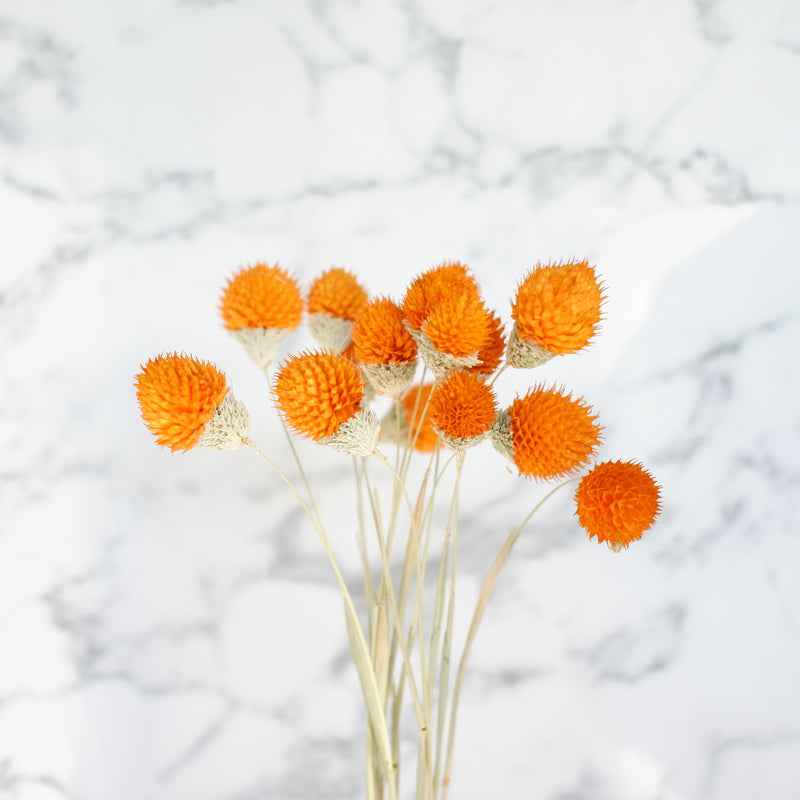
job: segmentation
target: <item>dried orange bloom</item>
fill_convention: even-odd
[[[478,443],[487,435],[496,417],[497,408],[494,391],[486,382],[476,375],[465,371],[456,371],[435,385],[431,395],[430,406],[431,423],[443,438],[447,445],[456,449]]]
[[[459,262],[445,262],[440,265],[425,271],[412,281],[407,291],[402,304],[404,318],[409,328],[419,331],[435,306],[445,297],[454,292],[467,291],[479,296],[477,283],[466,267]]]
[[[599,542],[606,541],[613,550],[625,549],[633,541],[640,539],[643,533],[653,525],[661,509],[660,489],[650,473],[639,464],[634,462],[611,461],[598,464],[581,479],[576,494],[576,512],[580,523],[592,537],[596,536]]]
[[[332,316],[353,321],[361,309],[367,302],[367,293],[360,285],[355,275],[340,267],[331,267],[315,280],[311,287],[308,297],[308,310],[309,314],[320,313],[325,313]]]
[[[408,432],[406,442],[414,441],[414,449],[424,452],[430,452],[438,446],[439,436],[431,425],[430,398],[434,386],[433,382],[412,387],[402,399],[402,405],[406,415],[406,424]]]
[[[488,337],[491,323],[491,315],[476,292],[468,290],[451,293],[444,297],[432,308],[428,317],[423,325],[422,330],[437,351],[457,358],[475,355],[481,350]]]
[[[205,446],[225,450],[234,449],[245,444],[249,436],[249,417],[243,405],[234,399],[228,388],[225,376],[213,365],[190,356],[172,353],[149,360],[136,377],[137,397],[144,422],[156,438],[157,443],[170,449],[187,451],[196,446]]]
[[[403,312],[401,307],[388,298],[377,298],[363,307],[353,323],[352,338],[358,360],[364,364],[399,364],[413,361],[417,355],[417,346],[403,323]]]
[[[260,263],[250,267],[242,268],[229,280],[224,290],[220,309],[225,328],[232,331],[245,328],[258,328],[292,330],[298,327],[302,319],[303,301],[296,281],[281,267]]]
[[[530,366],[524,363],[524,346],[518,354],[513,349],[520,343],[543,349],[545,357],[576,352],[585,347],[597,331],[601,318],[601,306],[604,299],[602,287],[597,280],[594,269],[586,260],[559,264],[538,265],[520,282],[512,307],[515,329],[509,342],[509,361],[514,366]]]
[[[573,400],[570,395],[554,388],[533,387],[524,398],[517,398],[508,409],[500,414],[492,432],[494,446],[512,459],[521,474],[544,480],[567,477],[587,464],[593,456],[601,440],[601,429],[591,408],[581,400]]]
[[[489,311],[489,324],[487,336],[482,347],[478,352],[478,362],[475,366],[469,367],[470,372],[483,375],[490,375],[494,373],[502,360],[506,344],[503,332],[503,322],[497,314]]]
[[[306,352],[289,358],[277,372],[274,389],[277,403],[287,423],[300,434],[343,451],[363,455],[374,451],[379,422],[372,411],[362,407],[364,388],[359,370],[349,359],[331,352]]]
[[[341,352],[347,349],[351,341],[351,332],[352,322],[367,301],[367,294],[353,274],[339,267],[333,267],[323,273],[312,285],[308,296],[309,328],[313,336],[321,346]]]

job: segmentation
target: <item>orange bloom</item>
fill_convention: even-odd
[[[435,385],[431,395],[430,406],[431,423],[442,435],[456,439],[472,439],[488,432],[495,419],[497,410],[495,397],[493,389],[479,377],[469,372],[457,371]]]
[[[402,399],[402,404],[406,412],[409,431],[409,441],[414,441],[414,448],[419,451],[430,452],[437,447],[439,440],[438,434],[431,425],[430,405],[429,400],[434,386],[433,382],[422,385],[417,385],[411,388]]]
[[[596,536],[599,542],[607,541],[610,547],[618,550],[641,538],[642,534],[653,525],[661,509],[660,488],[649,472],[636,462],[611,461],[598,464],[581,479],[576,494],[576,512],[580,523],[592,537]]]
[[[331,352],[307,352],[289,358],[280,368],[276,377],[274,390],[278,406],[288,424],[299,433],[314,440],[333,436],[341,424],[350,419],[361,409],[361,403],[364,396],[364,389],[359,369],[346,358]]]
[[[593,268],[585,261],[560,264],[537,265],[518,286],[516,297],[512,305],[512,316],[516,324],[519,338],[525,341],[531,341],[553,354],[573,353],[583,348],[596,333],[601,319],[601,305],[604,299],[602,287],[598,282]]]
[[[506,344],[503,332],[503,322],[497,314],[489,311],[489,324],[486,338],[482,347],[478,352],[479,364],[469,368],[470,372],[485,375],[493,374],[502,360]]]
[[[136,377],[137,397],[143,419],[147,427],[154,435],[158,444],[169,448],[174,452],[178,450],[188,451],[195,445],[228,392],[225,375],[210,363],[189,356],[172,353],[149,360]]]
[[[389,298],[377,298],[363,307],[354,322],[351,335],[358,359],[364,364],[392,364],[405,363],[415,360],[417,353],[417,346],[403,323],[403,310]]]
[[[224,290],[220,309],[226,330],[236,330],[246,328],[282,329],[294,329],[298,327],[302,317],[303,301],[296,281],[281,267],[260,263],[250,267],[242,268],[229,280]]]
[[[601,429],[591,408],[581,400],[573,400],[570,395],[558,390],[535,387],[523,398],[517,398],[508,410],[510,422],[514,462],[521,474],[545,480],[569,476],[587,464],[593,456],[601,438]]]
[[[309,314],[324,313],[337,318],[353,321],[358,313],[367,301],[367,293],[361,286],[353,274],[340,267],[333,267],[326,271],[312,284],[308,297],[308,310]]]
[[[429,269],[413,280],[407,291],[402,304],[404,319],[412,330],[420,330],[434,307],[445,297],[454,292],[466,291],[478,297],[478,289],[476,281],[465,266],[459,262],[449,262],[445,261],[440,266]]]
[[[462,357],[476,354],[481,350],[489,336],[491,317],[477,293],[470,290],[463,290],[448,294],[440,299],[432,309],[421,329],[438,351],[456,357]]]

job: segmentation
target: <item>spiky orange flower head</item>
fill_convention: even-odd
[[[433,382],[425,384],[413,386],[401,400],[407,416],[407,424],[410,430],[409,437],[410,441],[414,441],[414,449],[424,452],[429,452],[435,449],[439,443],[439,437],[431,424],[430,404],[429,399],[434,386]]]
[[[556,354],[573,353],[583,348],[597,332],[601,317],[601,306],[604,299],[603,288],[598,281],[593,267],[586,261],[573,261],[568,263],[537,265],[523,280],[518,287],[515,299],[512,304],[512,316],[517,325],[518,335],[520,339],[534,342],[546,350]]]
[[[288,424],[299,433],[315,441],[335,434],[341,423],[351,418],[360,410],[365,391],[359,370],[352,362],[338,354],[324,350],[324,352],[305,352],[291,357],[280,367],[276,377],[274,391],[278,406]]]
[[[479,293],[476,281],[467,268],[459,262],[444,261],[441,265],[425,271],[415,278],[408,288],[402,304],[404,318],[412,330],[420,330],[434,307],[445,297],[453,291],[470,291],[478,297]]]
[[[322,273],[313,283],[308,294],[308,310],[309,314],[320,313],[325,313],[338,318],[353,321],[361,309],[367,302],[367,293],[359,283],[355,275],[340,267],[333,267]]]
[[[487,383],[475,374],[465,371],[455,371],[434,386],[430,402],[430,413],[432,425],[443,435],[457,439],[471,439],[488,432],[496,417],[497,407],[494,391]]]
[[[427,319],[422,326],[422,331],[430,340],[437,351],[456,357],[461,357],[476,354],[482,349],[488,337],[491,323],[491,314],[485,307],[479,295],[470,289],[451,292],[443,297],[433,306]]]
[[[297,282],[279,265],[270,266],[264,263],[259,263],[253,266],[240,269],[228,282],[224,289],[220,309],[226,330],[237,330],[245,328],[283,329],[294,329],[298,327],[302,319],[303,302]]]
[[[516,399],[508,410],[510,418],[514,462],[521,474],[544,480],[567,477],[587,464],[593,456],[601,440],[601,429],[591,408],[581,399],[575,400],[562,390],[537,386],[530,390],[525,397]]]
[[[592,537],[596,536],[599,542],[606,541],[614,549],[626,548],[631,542],[639,539],[645,531],[651,527],[661,510],[660,489],[651,475],[641,464],[634,462],[611,461],[598,464],[581,479],[576,494],[576,512],[580,523]]]
[[[470,372],[482,375],[490,375],[494,373],[502,360],[506,344],[503,328],[503,323],[500,317],[494,312],[490,312],[487,336],[482,347],[478,352],[479,364],[469,368]]]
[[[224,399],[228,391],[226,377],[214,365],[190,356],[171,353],[149,360],[135,379],[138,401],[143,419],[147,427],[154,435],[158,444],[169,448],[174,452],[178,450],[188,451],[195,445],[202,434],[206,425]]]
[[[402,308],[390,299],[382,297],[374,300],[363,307],[354,321],[351,336],[359,360],[366,364],[394,364],[407,363],[414,360],[417,354],[417,345],[404,325]]]

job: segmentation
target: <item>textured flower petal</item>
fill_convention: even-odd
[[[541,347],[555,354],[573,353],[585,347],[597,331],[601,318],[601,306],[604,299],[602,287],[598,282],[593,268],[585,261],[560,264],[537,265],[520,283],[512,307],[512,314],[520,339],[534,342]]]
[[[367,293],[352,273],[340,267],[332,267],[315,280],[311,287],[308,297],[308,314],[324,313],[342,319],[353,321],[359,312],[367,302]]]
[[[601,429],[591,408],[581,400],[573,400],[570,395],[554,388],[534,387],[524,398],[517,398],[508,410],[510,422],[514,461],[520,473],[528,476],[545,480],[570,476],[589,463],[601,441]]]
[[[641,538],[642,534],[653,525],[661,509],[660,488],[647,470],[636,462],[609,461],[598,464],[581,479],[576,494],[576,513],[582,526],[586,529],[590,536],[606,542],[614,549],[626,547],[632,542]]]
[[[412,281],[405,295],[402,305],[405,321],[412,330],[420,330],[434,307],[452,292],[468,292],[479,298],[479,291],[476,281],[467,268],[459,262],[444,262],[443,264],[425,271]]]
[[[228,391],[226,378],[214,365],[190,356],[171,353],[149,360],[136,377],[137,397],[143,420],[160,445],[170,448],[173,452],[179,450],[187,451],[196,445],[207,424],[223,401]]]
[[[495,420],[497,407],[493,389],[479,377],[468,372],[459,371],[452,373],[445,379],[436,384],[431,395],[430,412],[432,425],[443,435],[456,439],[471,439],[487,433]]]
[[[296,281],[281,267],[260,263],[250,267],[243,268],[230,278],[223,292],[220,311],[226,329],[258,328],[292,330],[298,327],[302,319],[303,301]]]
[[[359,361],[365,364],[399,364],[413,361],[417,355],[417,345],[403,323],[403,312],[401,307],[388,298],[378,298],[364,306],[355,319],[351,333],[354,349]]]
[[[357,366],[343,356],[329,352],[301,353],[289,358],[280,368],[276,376],[274,390],[278,406],[288,424],[299,433],[314,440],[333,436],[342,422],[351,418],[360,410],[364,392],[363,382]]]

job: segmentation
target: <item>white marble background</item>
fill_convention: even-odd
[[[132,382],[140,364],[159,352],[184,349],[220,364],[253,414],[256,438],[281,464],[291,464],[261,378],[220,327],[216,307],[223,279],[244,262],[279,260],[306,283],[333,263],[357,271],[372,292],[398,294],[416,272],[446,257],[466,260],[505,317],[516,280],[539,259],[589,257],[607,281],[609,299],[603,335],[587,353],[549,363],[537,378],[563,383],[595,405],[607,429],[602,458],[642,459],[663,483],[664,517],[645,539],[618,556],[584,537],[566,497],[556,498],[519,543],[478,637],[460,720],[452,798],[518,797],[539,800],[789,800],[800,796],[800,590],[798,580],[800,256],[800,6],[792,0],[399,0],[395,2],[292,0],[0,0],[0,799],[5,800],[348,800],[362,796],[362,712],[336,593],[314,535],[285,492],[250,452],[173,455],[156,447],[138,416]],[[460,630],[494,549],[544,491],[511,473],[490,446],[468,459],[461,550]],[[351,515],[340,503],[350,475],[337,454],[302,446],[349,577],[357,579]],[[506,373],[499,385],[505,403],[534,378]]]

